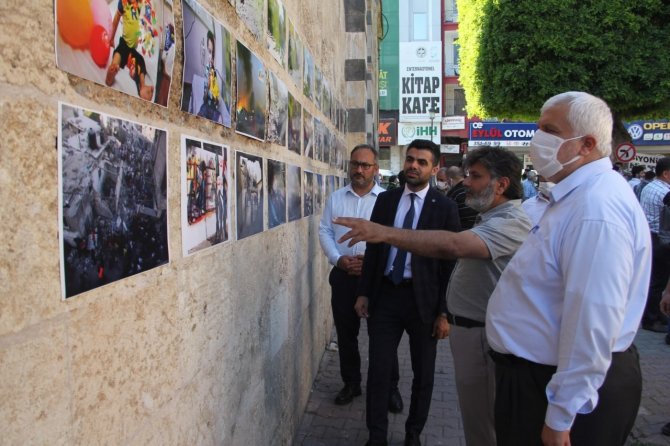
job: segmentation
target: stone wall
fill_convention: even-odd
[[[2,138],[0,153],[0,240],[0,408],[1,444],[269,445],[290,443],[299,422],[332,327],[327,262],[318,245],[318,215],[308,216],[239,241],[234,240],[184,258],[181,247],[180,140],[182,134],[228,145],[234,150],[283,161],[318,173],[342,175],[343,171],[300,156],[277,145],[251,140],[227,128],[180,111],[183,57],[181,1],[173,0],[177,48],[168,108],[157,106],[61,71],[56,67],[54,52],[54,2],[41,0],[28,0],[0,5],[0,131]],[[170,263],[64,300],[61,293],[59,230],[58,105],[60,101],[168,130],[168,217]],[[360,95],[352,94],[345,79],[350,50],[363,54],[374,47],[372,58],[366,57],[364,85],[376,76],[376,45],[369,45],[366,39],[376,39],[376,21],[369,18],[370,7],[361,2],[366,25],[353,45],[345,32],[348,1],[285,0],[286,12],[345,107],[371,111],[359,135],[345,136],[347,147],[364,141],[373,128],[369,87]],[[323,116],[291,81],[287,73],[238,18],[229,0],[204,0],[200,3],[228,28],[234,39],[240,39],[276,73],[314,116]]]

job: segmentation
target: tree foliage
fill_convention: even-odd
[[[569,90],[586,91],[604,99],[618,116],[626,119],[667,117],[670,113],[670,8],[665,0],[458,0],[461,82],[464,87],[469,115],[527,120],[535,120],[544,101],[555,94]]]

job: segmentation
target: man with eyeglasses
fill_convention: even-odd
[[[319,233],[320,244],[329,261],[333,266],[329,278],[332,291],[331,302],[335,326],[337,334],[341,377],[345,385],[335,397],[335,404],[342,405],[350,403],[354,397],[361,395],[361,363],[358,342],[360,319],[354,309],[356,290],[361,273],[363,258],[366,247],[365,241],[351,246],[336,242],[348,229],[333,224],[333,219],[339,217],[355,217],[369,219],[378,194],[385,190],[374,182],[378,170],[376,149],[367,144],[354,146],[350,156],[349,169],[350,184],[334,192],[327,200],[320,224]],[[403,402],[397,386],[399,378],[397,352],[393,357],[393,365],[388,410],[398,414],[403,408]]]

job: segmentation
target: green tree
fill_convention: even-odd
[[[602,98],[608,102],[618,121],[622,119],[667,117],[670,113],[670,8],[666,0],[458,0],[461,82],[465,90],[468,114],[483,117],[496,117],[524,120],[535,120],[544,101],[555,94],[571,90],[586,91]]]

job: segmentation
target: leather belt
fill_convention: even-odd
[[[467,318],[459,316],[456,316],[450,313],[447,313],[447,319],[450,324],[465,328],[484,327],[486,323],[477,321]]]

